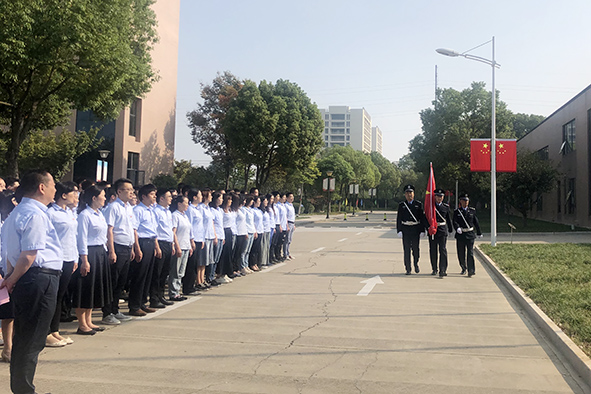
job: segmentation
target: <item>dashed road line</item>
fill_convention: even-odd
[[[360,235],[364,232],[359,232],[354,235]]]
[[[309,252],[312,253],[316,253],[324,249],[325,249],[325,247],[322,247],[315,249]]]
[[[286,265],[286,263],[284,262],[282,263],[276,264],[272,266],[261,271],[259,272],[262,273],[266,273],[271,271],[275,269]]]
[[[192,297],[185,301],[177,302],[176,301],[174,305],[161,309],[154,313],[151,313],[143,317],[137,317],[132,320],[149,320],[156,317],[160,316],[166,313],[176,309],[185,305],[187,305],[198,300],[202,298],[201,296],[195,296],[197,297]]]
[[[349,238],[344,238],[337,241],[338,242],[343,242],[347,240]]]

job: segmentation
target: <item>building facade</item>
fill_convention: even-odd
[[[372,144],[371,151],[374,152],[374,151],[379,153],[382,154],[382,132],[380,128],[378,126],[374,126],[373,128],[372,126]]]
[[[560,174],[554,191],[537,196],[536,206],[530,213],[530,217],[548,221],[591,228],[591,85],[590,85],[557,110],[517,142],[518,149],[525,149],[538,153],[543,159],[550,160],[554,163]]]
[[[321,114],[324,121],[324,137],[325,147],[342,146],[350,146],[354,149],[368,153],[372,151],[372,123],[370,115],[364,108],[358,109],[352,109],[347,106],[329,106],[329,109],[320,109]]]
[[[175,121],[176,107],[178,55],[180,8],[180,0],[158,0],[152,7],[156,14],[159,42],[155,44],[152,54],[152,66],[159,76],[159,80],[152,85],[151,91],[121,112],[117,119],[107,123],[97,120],[91,111],[75,111],[68,128],[71,131],[87,131],[94,127],[101,128],[97,136],[103,138],[102,146],[78,158],[71,173],[69,179],[103,179],[111,182],[122,177],[130,178],[137,186],[147,183],[156,175],[160,173],[172,174],[174,162]],[[105,159],[101,158],[100,151],[109,155]]]

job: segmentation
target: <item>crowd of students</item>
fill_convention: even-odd
[[[73,343],[71,338],[60,335],[59,322],[77,320],[77,335],[94,335],[105,328],[92,321],[92,309],[102,309],[102,325],[117,325],[185,300],[217,286],[291,258],[290,246],[295,228],[295,213],[292,193],[275,192],[260,196],[256,188],[248,192],[201,189],[181,184],[177,189],[157,188],[151,183],[136,189],[129,179],[120,179],[112,184],[87,182],[57,182],[54,195],[42,197],[52,191],[41,179],[29,192],[30,196],[41,195],[34,203],[39,203],[49,222],[45,228],[47,238],[57,238],[60,250],[54,253],[63,257],[60,267],[44,267],[33,262],[30,269],[58,276],[55,306],[50,317],[45,346],[60,347]],[[0,240],[2,262],[0,274],[8,283],[18,257],[9,253],[14,242],[22,244],[32,230],[14,231],[20,224],[25,207],[19,207],[18,214],[10,214],[21,201],[31,204],[32,198],[27,198],[27,191],[19,189],[18,179],[0,179],[0,208],[3,224]],[[13,333],[23,328],[12,321],[20,305],[18,301],[0,305],[4,346],[1,355],[2,361],[11,362],[11,379],[16,367],[30,360],[15,363],[17,348],[12,342]],[[119,309],[121,298],[127,298],[129,310],[125,313]],[[5,287],[15,292],[21,279],[16,279]],[[70,309],[74,309],[76,317],[70,316]],[[32,387],[32,375],[28,384],[27,388]]]

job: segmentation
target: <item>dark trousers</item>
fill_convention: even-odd
[[[110,264],[111,275],[113,291],[113,301],[107,304],[102,308],[103,316],[104,318],[110,314],[116,314],[120,311],[118,305],[124,288],[127,282],[130,266],[132,246],[126,246],[118,244],[114,244],[115,253],[117,257],[115,262]]]
[[[406,271],[411,271],[411,250],[412,252],[414,266],[418,268],[419,254],[419,249],[420,233],[412,231],[414,232],[403,232],[403,239],[404,261]]]
[[[249,267],[253,267],[255,265],[260,265],[261,263],[260,259],[261,255],[261,241],[264,233],[258,234],[258,235],[256,239],[254,239],[250,254],[249,255]]]
[[[50,325],[49,333],[59,332],[59,325],[61,317],[64,296],[66,293],[73,273],[74,261],[69,262],[63,262],[62,273],[60,277],[56,301],[56,306],[54,314],[52,319]]]
[[[153,268],[155,247],[155,240],[148,238],[139,238],[139,245],[143,255],[140,263],[135,260],[130,263],[129,271],[130,281],[129,299],[128,302],[130,311],[137,311],[144,305],[147,299],[148,288],[150,281]]]
[[[433,238],[429,235],[429,242],[430,260],[433,271],[437,271],[438,267],[437,260],[439,251],[439,271],[440,275],[446,273],[448,265],[447,249],[446,248],[447,236],[441,236]]]
[[[186,267],[185,274],[182,279],[182,289],[183,293],[187,294],[195,291],[195,284],[197,276],[198,257],[203,243],[201,242],[195,242],[196,249],[193,253],[188,259]]]
[[[35,387],[33,382],[39,353],[43,350],[51,321],[55,311],[59,282],[59,274],[55,275],[42,272],[37,268],[31,267],[16,283],[11,296],[11,300],[14,305],[14,331],[12,355],[10,367],[11,390],[17,394],[24,394],[35,393]]]
[[[241,257],[245,250],[247,246],[247,240],[246,235],[236,235],[236,241],[234,251],[232,258],[233,271],[241,271]]]
[[[220,260],[220,275],[230,275],[234,272],[233,263],[233,254],[235,246],[236,240],[236,236],[232,234],[231,229],[229,228],[224,228],[225,234],[226,242],[223,247],[222,254]]]
[[[275,242],[273,249],[272,257],[274,257],[276,261],[277,260],[282,260],[282,248],[286,238],[286,232],[284,231],[280,231],[280,226],[276,226],[276,230],[274,238]]]
[[[467,269],[468,273],[475,273],[475,264],[474,260],[473,251],[474,239],[456,238],[457,252],[460,265],[463,271]],[[467,259],[465,258],[467,254]]]
[[[156,258],[154,264],[150,287],[150,303],[158,304],[164,295],[164,288],[170,269],[170,264],[172,257],[172,242],[158,241],[162,254],[161,258]]]

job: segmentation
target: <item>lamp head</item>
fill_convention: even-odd
[[[105,159],[109,156],[110,152],[109,150],[99,150],[98,152],[100,157],[102,158],[100,159]]]
[[[326,171],[328,177],[331,177],[333,173],[333,171]]]
[[[440,48],[436,49],[436,52],[443,55],[453,57],[457,57],[461,55],[461,54],[453,50],[444,48]]]

